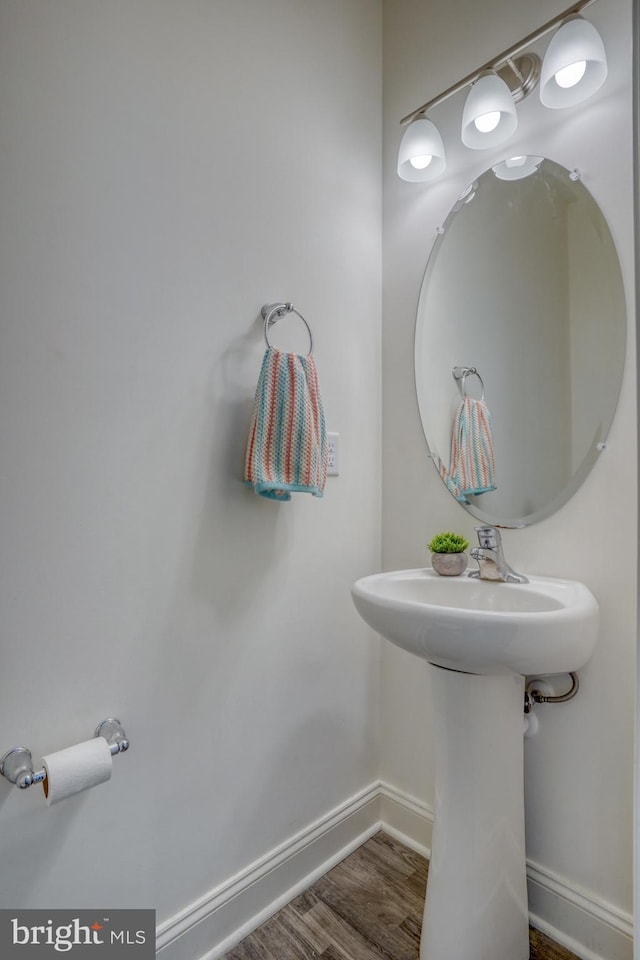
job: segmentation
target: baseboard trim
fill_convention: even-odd
[[[561,876],[529,859],[527,867],[530,923],[584,960],[633,960],[633,917],[588,891],[580,889]]]
[[[381,828],[379,782],[376,781],[303,830],[158,926],[156,945],[157,956],[164,960],[217,960],[244,937],[364,842]]]
[[[428,859],[431,855],[431,842],[434,814],[430,806],[389,783],[381,781],[379,787],[381,808],[380,817],[384,831]]]
[[[242,939],[374,834],[382,829],[422,855],[429,857],[433,824],[433,808],[388,782],[375,781],[321,818],[160,925],[157,932],[157,953],[160,960],[218,960]],[[529,861],[527,867],[531,924],[584,960],[633,960],[633,922],[631,916],[587,891],[579,889],[568,881],[539,864]]]

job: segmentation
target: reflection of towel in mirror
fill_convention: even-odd
[[[327,474],[327,455],[324,411],[318,387],[317,370],[312,356],[287,353],[269,347],[265,352],[256,391],[245,461],[245,482],[252,486],[257,494],[275,500],[291,500],[291,492],[309,492],[322,498]]]
[[[496,489],[493,443],[490,413],[485,401],[466,397],[459,406],[455,416],[452,433],[450,463],[449,472],[442,463],[440,469],[442,477],[452,494],[461,502],[466,503],[469,495],[479,495]]]

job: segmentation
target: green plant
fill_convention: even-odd
[[[470,543],[461,535],[449,531],[443,532],[433,537],[433,538],[427,546],[432,553],[461,553],[465,551]]]

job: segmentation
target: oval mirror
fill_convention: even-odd
[[[450,490],[468,511],[482,521],[508,527],[524,526],[545,518],[568,500],[581,484],[602,451],[617,404],[624,365],[626,336],[626,309],[620,266],[610,231],[596,202],[575,174],[548,159],[529,157],[504,161],[482,174],[456,202],[437,238],[429,259],[420,292],[415,339],[415,368],[418,405],[430,456]],[[459,469],[465,458],[473,477],[461,476]]]

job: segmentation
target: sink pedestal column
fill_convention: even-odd
[[[460,673],[432,666],[431,673],[436,732],[436,784],[435,817],[419,960],[527,960],[529,956],[528,915],[524,826],[523,729],[524,677],[514,675],[488,676]]]

